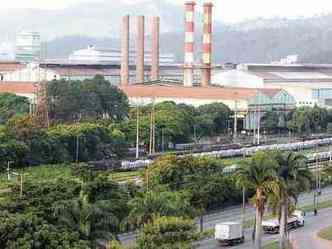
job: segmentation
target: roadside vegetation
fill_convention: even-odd
[[[326,240],[332,241],[332,226],[330,226],[320,231],[318,234],[319,237]]]
[[[215,103],[197,108],[168,102],[136,108],[129,107],[127,97],[102,77],[96,76],[93,80],[77,81],[53,81],[46,84],[45,106],[37,107],[37,116],[30,116],[25,98],[5,94],[0,96],[0,108],[3,112],[0,121],[0,248],[59,249],[124,248],[119,242],[119,234],[138,230],[138,237],[133,249],[192,249],[194,242],[205,236],[193,220],[211,211],[242,202],[242,188],[246,189],[248,200],[256,209],[256,220],[255,247],[261,249],[261,222],[266,207],[272,208],[285,225],[289,213],[295,205],[299,194],[310,189],[313,178],[305,163],[305,158],[300,154],[292,152],[259,152],[250,158],[222,159],[189,156],[177,157],[170,155],[161,156],[147,168],[137,171],[119,171],[120,161],[129,156],[129,148],[135,146],[137,113],[140,119],[140,147],[145,149],[149,146],[150,119],[152,107],[155,111],[156,127],[156,149],[165,151],[177,143],[198,142],[210,137],[223,136],[229,132],[232,113],[226,105]],[[290,129],[298,134],[325,131],[332,116],[328,111],[317,107],[296,110],[287,116],[287,124],[282,129]],[[275,128],[276,117],[265,117],[263,127],[271,133],[281,131]],[[240,164],[240,169],[234,174],[224,174],[224,167],[234,163]],[[280,249],[286,249],[288,239],[284,227],[280,229]],[[330,179],[331,173],[328,169],[323,179]],[[8,165],[11,173],[8,182],[7,169]]]

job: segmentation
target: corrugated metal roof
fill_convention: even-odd
[[[6,92],[10,93],[23,94],[32,94],[36,93],[38,89],[38,85],[37,83],[29,82],[0,82],[0,92],[2,93]]]
[[[258,91],[262,93],[272,97],[276,94],[282,90],[278,89],[264,89],[242,88],[237,88],[209,87],[205,88],[201,87],[191,87],[177,86],[155,85],[132,85],[128,86],[120,86],[120,88],[129,97],[166,97],[181,98],[204,99],[214,99],[233,100],[248,99],[257,95]]]
[[[0,73],[6,73],[13,72],[19,70],[20,70],[26,67],[26,65],[18,62],[0,62]]]

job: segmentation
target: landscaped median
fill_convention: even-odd
[[[332,225],[320,231],[318,234],[319,237],[326,240],[331,241],[332,244]]]
[[[274,241],[274,242],[268,244],[263,247],[263,249],[277,249],[279,248],[278,241]],[[293,248],[289,242],[288,248],[287,246],[287,249],[291,249]]]

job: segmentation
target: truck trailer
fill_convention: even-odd
[[[288,218],[287,223],[287,228],[288,230],[293,229],[304,226],[304,214],[302,211],[298,210],[296,210]],[[274,234],[278,233],[280,228],[280,224],[279,219],[276,218],[274,219],[267,220],[262,222],[263,231],[266,233],[270,234]]]
[[[244,243],[245,237],[244,239],[244,234],[242,224],[235,222],[224,222],[226,223],[221,223],[216,225],[215,228],[215,239],[223,246],[241,244],[239,243]]]

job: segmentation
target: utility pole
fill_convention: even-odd
[[[23,195],[23,173],[21,173],[20,176],[20,196],[22,199]]]
[[[254,108],[253,115],[253,121],[252,119],[253,123],[252,121],[253,125],[253,144],[256,144],[256,128],[257,124],[256,117],[256,108]]]
[[[244,186],[242,189],[242,226],[244,229],[245,223],[245,216],[246,202],[245,204],[246,200],[246,190]]]
[[[163,153],[165,148],[164,145],[164,141],[165,143],[164,138],[164,128],[161,129],[162,137],[162,151]]]
[[[79,136],[77,133],[76,138],[76,158],[75,156],[76,160],[75,160],[77,164],[79,160]]]
[[[155,109],[154,100],[153,98],[152,109],[152,110],[150,114],[150,136],[149,153],[150,155],[154,153],[155,153]]]
[[[75,160],[78,165],[79,159],[79,135],[77,132],[76,139],[76,160]],[[80,112],[77,122],[77,124],[78,126],[81,119],[81,113]]]
[[[154,102],[153,100],[153,105],[152,116],[153,120],[152,127],[153,140],[152,141],[152,153],[154,154],[156,152],[155,148],[155,144],[156,140],[155,133],[156,128],[155,125],[155,107]]]
[[[197,136],[196,129],[196,125],[195,123],[193,127],[194,131],[194,141],[197,145]]]
[[[244,229],[245,221],[245,217],[246,201],[246,190],[244,186],[242,188],[242,226]],[[244,154],[243,152],[243,160],[245,160],[246,156],[245,152]]]
[[[261,111],[260,107],[261,109],[260,102],[260,95],[258,95],[258,112],[257,117],[258,121],[257,119],[258,124],[257,127],[257,144],[260,145],[260,121]]]
[[[315,160],[316,158],[315,167],[315,183],[316,187],[315,185],[314,198],[314,214],[317,215],[318,209],[317,211],[318,201],[318,191],[319,183],[318,166],[318,150],[316,145],[316,153],[315,158],[316,156]]]
[[[7,178],[9,182],[11,180],[10,169],[10,164],[14,162],[11,161],[7,161]]]
[[[139,107],[137,103],[136,112],[137,110],[137,115],[136,120],[137,118],[136,127],[136,159],[140,158],[139,157]]]
[[[237,137],[237,117],[238,105],[238,101],[236,98],[235,102],[234,115],[234,137],[233,135],[234,142],[236,141]]]

